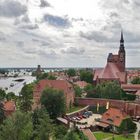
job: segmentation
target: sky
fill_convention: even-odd
[[[35,67],[39,64],[43,67],[105,67],[107,57],[109,52],[117,53],[119,48],[120,33],[123,28],[126,53],[126,67],[140,67],[140,20],[140,0],[0,0],[0,67]]]

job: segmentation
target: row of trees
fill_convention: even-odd
[[[136,77],[130,82],[133,84],[140,84],[140,77]]]
[[[80,76],[80,80],[82,81],[86,81],[88,83],[93,83],[93,73],[91,71],[83,70],[77,71],[74,69],[68,69],[66,72],[69,77],[78,76],[76,75]]]
[[[135,100],[136,96],[136,95],[127,94],[124,90],[123,92],[123,90],[118,82],[114,81],[115,82],[107,82],[100,84],[95,87],[94,93],[93,95],[89,94],[87,95],[90,96],[91,96],[99,98],[113,99],[122,100]]]
[[[80,87],[76,86],[74,87],[75,91],[76,97],[81,97],[82,93],[82,92],[86,92],[87,93],[86,97],[93,98],[103,98],[110,99],[125,100],[135,100],[136,96],[137,95],[128,94],[122,90],[120,84],[117,84],[119,83],[115,81],[113,82],[106,82],[96,85],[98,86],[93,86],[92,84],[88,84],[84,89],[80,89]]]
[[[56,77],[53,75],[45,72],[38,74],[37,75],[35,71],[34,73],[33,71],[32,76],[36,76],[37,81],[44,79],[52,80],[56,80]]]

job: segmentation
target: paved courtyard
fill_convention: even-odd
[[[75,126],[78,126],[80,128],[90,127],[92,125],[93,126],[97,124],[97,123],[99,123],[94,120],[102,117],[100,114],[91,114],[93,115],[88,118],[84,118],[78,122],[85,123],[86,122],[88,123],[84,125],[82,124],[78,124]]]

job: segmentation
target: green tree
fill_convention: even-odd
[[[93,76],[92,72],[83,70],[81,71],[80,72],[80,77],[81,81],[86,81],[87,83],[91,83],[92,85],[93,81]]]
[[[0,100],[0,125],[2,123],[5,118],[4,110],[4,106],[2,102]]]
[[[64,138],[64,140],[88,140],[88,139],[81,131],[77,129],[73,129],[73,130],[68,131]]]
[[[33,89],[34,85],[32,84],[28,84],[26,85],[22,88],[22,89],[20,93],[20,98],[19,96],[20,100],[20,108],[21,110],[26,112],[31,110],[32,109],[32,105],[33,101],[32,103],[33,95]]]
[[[46,78],[48,77],[48,73],[42,73],[38,75],[37,76],[37,80],[47,79]]]
[[[64,138],[64,140],[81,140],[78,135],[78,134],[72,131],[68,132]]]
[[[127,118],[123,120],[118,128],[118,132],[121,133],[127,132],[128,133],[134,133],[135,132],[137,128],[135,123],[133,122],[131,118]]]
[[[140,77],[136,77],[130,82],[133,84],[140,84]]]
[[[65,101],[64,92],[62,91],[51,88],[46,88],[43,92],[41,98],[41,104],[45,106],[51,118],[55,118],[63,114],[64,112],[65,114]]]
[[[75,96],[77,97],[81,97],[82,91],[82,89],[78,86],[74,86]]]
[[[115,99],[122,99],[122,90],[118,82],[114,81],[112,82],[105,82],[97,85],[96,88],[96,94],[98,94],[100,98]]]
[[[13,116],[8,117],[3,123],[0,127],[0,140],[30,140],[32,136],[33,132],[33,128],[31,119],[31,115],[28,113],[16,112],[11,115]]]
[[[68,69],[67,74],[69,77],[75,76],[76,74],[76,73],[75,69]]]
[[[0,101],[4,100],[6,96],[5,89],[4,91],[1,87],[0,90]]]
[[[57,125],[59,124],[55,125],[55,130],[54,128],[55,134],[55,139],[58,140],[62,140],[67,133],[68,129],[63,125]]]
[[[37,109],[33,112],[32,119],[33,123],[34,133],[33,139],[38,140],[49,140],[51,136],[52,138],[54,133],[54,129],[52,123],[52,122],[46,110],[47,109],[41,108],[43,109]]]
[[[46,78],[49,80],[56,80],[56,77],[54,75],[50,75]]]
[[[10,92],[6,94],[6,98],[8,101],[13,99],[14,101],[16,98],[16,97],[14,93],[12,92]]]
[[[96,93],[95,88],[92,84],[88,84],[84,89],[84,90],[87,94],[86,97],[93,98],[99,98],[99,95]]]

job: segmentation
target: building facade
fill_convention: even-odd
[[[57,89],[58,90],[62,90],[64,93],[65,99],[66,101],[66,105],[67,109],[74,103],[74,100],[75,96],[73,87],[68,81],[64,80],[51,80],[43,79],[45,80],[41,80],[35,85],[33,93],[33,97],[34,101],[33,108],[34,109],[38,107],[40,107],[40,100],[43,90],[48,87],[51,88]]]
[[[95,84],[98,84],[102,82],[109,81],[117,81],[121,84],[127,83],[127,72],[125,70],[125,62],[126,58],[124,57],[126,57],[124,44],[123,32],[121,32],[120,46],[119,49],[118,54],[115,54],[109,53],[107,60],[107,64],[106,64],[105,68],[101,69],[96,69],[94,72],[94,76],[93,80]]]

